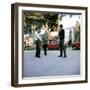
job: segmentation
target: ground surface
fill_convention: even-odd
[[[79,75],[80,73],[80,50],[73,50],[69,48],[67,50],[67,58],[59,57],[58,58],[59,52],[59,50],[54,50],[50,51],[49,49],[48,54],[47,56],[44,56],[43,51],[42,49],[41,54],[41,58],[35,58],[35,50],[29,51],[24,51],[24,55],[23,66],[23,76],[26,77],[32,77],[47,76],[56,76],[60,75],[58,76],[63,75]]]

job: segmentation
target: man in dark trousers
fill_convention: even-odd
[[[43,28],[45,29],[45,32],[43,36],[43,43],[44,55],[47,56],[47,52],[48,40],[48,33],[47,29]]]
[[[64,57],[66,57],[66,49],[64,44],[65,32],[63,28],[63,25],[61,23],[60,27],[59,36],[59,40],[60,52],[60,56],[58,57],[62,57],[63,55],[63,51],[64,53]]]
[[[40,29],[37,29],[37,31],[35,31],[35,40],[36,48],[36,52],[35,57],[40,58],[40,53],[41,49],[40,48],[42,40],[41,36],[40,35],[40,31],[41,33]]]

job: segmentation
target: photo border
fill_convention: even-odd
[[[87,52],[88,48],[87,44],[88,42],[88,37],[87,39],[88,35],[87,37],[88,29],[87,31],[88,24],[87,22],[88,18],[87,13],[88,15],[88,9],[87,7],[75,6],[70,6],[56,5],[52,5],[38,4],[34,4],[30,3],[32,4],[26,3],[14,3],[16,4],[12,4],[11,7],[11,85],[15,87],[28,86],[37,86],[46,85],[50,85],[65,84],[80,83],[87,83],[88,81],[88,67],[87,69],[88,65],[88,61],[87,59],[88,55],[87,57],[88,52],[87,54],[88,50]],[[56,82],[38,83],[34,83],[22,84],[17,83],[19,82],[18,73],[19,64],[18,61],[18,56],[19,58],[18,53],[19,48],[18,45],[18,37],[19,39],[18,34],[18,26],[19,28],[18,23],[19,18],[18,15],[18,7],[21,7],[19,6],[26,7],[34,7],[49,8],[54,8],[58,9],[56,8],[60,9],[59,8],[63,9],[67,9],[80,10],[84,10],[85,12],[85,31],[86,29],[85,36],[86,40],[85,41],[85,80],[70,81]]]

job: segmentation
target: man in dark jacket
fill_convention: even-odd
[[[47,55],[47,51],[48,41],[48,32],[49,31],[45,30],[45,34],[43,36],[43,43],[44,55],[46,56]]]
[[[60,56],[58,57],[62,57],[63,55],[63,51],[64,53],[64,57],[66,57],[66,49],[64,44],[65,32],[63,28],[63,25],[61,23],[60,27],[59,36],[59,40],[60,52]]]
[[[42,36],[43,44],[44,55],[47,56],[47,52],[48,42],[48,26],[43,24],[41,30],[45,32],[44,33]]]

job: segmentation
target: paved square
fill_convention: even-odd
[[[48,52],[47,56],[44,56],[44,53],[42,49],[41,54],[41,58],[36,58],[35,55],[35,50],[29,51],[24,51],[24,55],[23,66],[23,77],[32,77],[47,76],[56,76],[65,75],[63,76],[68,75],[80,75],[80,50],[73,50],[69,48],[67,50],[67,58],[59,57],[58,58],[59,52],[59,50],[48,50]]]

